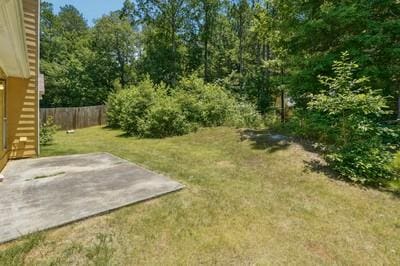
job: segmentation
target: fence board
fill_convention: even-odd
[[[99,125],[103,125],[106,124],[106,108],[103,104],[99,106],[77,107],[55,108],[40,108],[40,117],[41,123],[44,123],[49,117],[53,117],[55,124],[59,126],[61,129],[66,130],[76,129]]]

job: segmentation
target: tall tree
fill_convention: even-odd
[[[246,74],[246,92],[253,101],[256,102],[261,112],[266,112],[270,110],[273,100],[273,96],[277,94],[277,88],[273,81],[277,72],[280,73],[280,68],[277,69],[276,61],[279,57],[278,46],[276,43],[275,24],[275,12],[272,4],[268,1],[253,1],[251,5],[251,17],[248,41],[248,49],[250,49],[254,52],[249,54],[248,70]]]
[[[133,27],[136,25],[137,21],[137,12],[136,8],[134,4],[131,0],[125,0],[123,4],[123,6],[119,12],[118,11],[120,19],[125,19],[129,21]]]
[[[60,8],[60,11],[58,15],[58,20],[60,24],[60,29],[64,31],[66,33],[70,33],[81,34],[86,32],[88,28],[87,23],[82,14],[72,5],[65,5]]]
[[[245,44],[247,36],[249,30],[250,20],[250,14],[251,16],[249,4],[247,0],[238,0],[237,2],[233,1],[231,8],[232,21],[238,40],[237,55],[238,53],[238,68],[240,80],[240,85],[242,91],[243,88],[243,80],[245,68]]]
[[[361,65],[357,74],[371,77],[371,85],[383,95],[392,97],[390,103],[394,111],[400,95],[400,37],[400,7],[396,0],[373,1],[369,0],[310,0],[306,1],[272,0],[125,0],[120,10],[97,20],[94,27],[90,28],[78,10],[69,4],[61,8],[59,14],[54,14],[51,4],[43,2],[41,13],[42,70],[46,75],[47,93],[43,105],[79,105],[101,103],[112,89],[117,79],[124,87],[148,75],[154,81],[175,87],[181,78],[194,73],[208,82],[218,82],[224,85],[239,97],[246,98],[257,104],[260,110],[267,111],[277,93],[287,93],[293,97],[298,107],[306,107],[310,94],[318,93],[321,89],[317,75],[331,75],[331,63],[344,51],[349,51],[351,57]]]
[[[87,64],[91,54],[89,47],[89,29],[84,18],[75,7],[68,5],[60,8],[58,15],[55,15],[50,4],[44,2],[42,5],[42,32],[41,37],[42,41],[41,50],[41,71],[45,74],[46,88],[46,93],[41,104],[45,106],[80,106],[89,103],[94,94],[91,93],[92,85],[91,81],[88,77],[86,70]]]
[[[210,53],[211,47],[210,43],[214,37],[216,25],[216,21],[220,5],[220,0],[201,0],[197,3],[200,7],[200,21],[202,21],[200,29],[201,31],[200,33],[203,44],[203,52],[204,74],[204,81],[211,81],[210,66]]]
[[[172,86],[176,85],[178,80],[184,69],[185,49],[182,38],[185,21],[188,19],[189,10],[187,2],[184,0],[139,0],[138,5],[141,12],[142,18],[145,24],[144,26],[144,65],[146,70],[153,80],[157,82],[163,81]]]
[[[349,51],[352,58],[360,64],[359,75],[370,76],[373,89],[381,90],[383,96],[392,96],[391,105],[395,108],[395,97],[399,95],[400,56],[399,51],[400,7],[397,0],[372,1],[368,0],[344,1],[320,1],[314,0],[305,2],[282,0],[276,0],[275,3],[281,18],[279,29],[282,33],[282,45],[286,47],[292,63],[290,79],[291,94],[295,97],[298,106],[305,106],[309,99],[307,95],[311,93],[318,93],[321,86],[318,85],[318,75],[324,75],[331,74],[330,66],[334,60],[338,59],[342,51]]]
[[[131,22],[128,18],[121,17],[118,13],[111,13],[110,15],[104,16],[96,22],[93,32],[92,48],[95,52],[97,62],[96,65],[97,71],[100,71],[104,74],[105,84],[110,87],[111,85],[117,77],[123,87],[135,81],[135,65],[139,51],[137,33],[132,29]]]

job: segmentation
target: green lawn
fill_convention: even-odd
[[[96,152],[108,152],[168,175],[186,185],[185,190],[128,207],[103,215],[25,238],[0,247],[0,265],[19,264],[24,263],[50,265],[64,264],[127,265],[179,265],[216,264],[220,265],[287,264],[400,264],[400,199],[393,194],[356,186],[329,178],[325,174],[312,171],[306,165],[317,157],[297,145],[282,147],[270,147],[247,141],[242,142],[236,130],[227,128],[205,129],[190,135],[159,140],[128,138],[121,136],[123,132],[95,127],[77,131],[73,136],[61,132],[57,133],[55,144],[42,149],[43,156]]]

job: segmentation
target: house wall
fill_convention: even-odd
[[[0,169],[3,169],[5,166],[8,160],[8,153],[6,152],[2,152],[2,155],[0,159]]]
[[[10,151],[10,159],[33,157],[38,156],[39,149],[38,132],[38,70],[38,55],[39,45],[38,38],[39,16],[39,0],[23,0],[24,23],[28,56],[30,79],[12,78],[11,76],[7,81],[8,88],[7,95],[8,136],[8,140]]]
[[[9,152],[6,150],[2,150],[1,148],[0,155],[0,170],[4,168],[5,165],[6,167],[7,160],[8,162]],[[0,108],[2,107],[1,105]]]
[[[37,117],[38,111],[37,104],[37,93],[34,85],[35,83],[35,78],[29,79],[9,77],[6,80],[5,98],[6,106],[7,126],[6,130],[7,140],[7,149],[4,151],[2,141],[0,138],[0,170],[3,168],[9,159],[14,159],[34,157],[37,156]],[[3,130],[3,126],[2,119],[0,119],[0,130]],[[0,102],[0,108],[3,108],[1,100]]]
[[[28,79],[14,78],[7,78],[7,114],[8,122],[7,133],[8,137],[9,159],[15,159],[33,157],[37,156],[37,111],[38,113],[37,104],[37,93],[35,87],[35,78]]]
[[[9,77],[6,78],[6,103],[7,125],[7,151],[0,150],[0,170],[4,167],[8,159],[16,159],[34,157],[38,156],[39,152],[38,119],[39,110],[38,101],[38,74],[39,70],[38,57],[39,44],[38,39],[39,15],[39,0],[23,0],[24,22],[24,29],[26,36],[26,41],[29,65],[29,78]],[[0,129],[3,127],[0,124]]]

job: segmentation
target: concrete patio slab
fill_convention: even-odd
[[[106,153],[53,157],[13,161],[8,164],[2,173],[5,177],[4,182],[0,183],[0,243],[9,241],[30,233],[59,226],[128,205],[175,191],[184,188],[181,184],[166,177],[148,170],[122,159]]]

